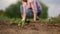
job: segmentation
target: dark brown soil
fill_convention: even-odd
[[[1,20],[0,21],[0,34],[60,34],[60,23],[54,22],[50,22],[46,24],[47,23],[35,22],[30,22],[28,23],[26,22],[24,27],[18,27],[17,24],[11,24],[10,26],[9,21]]]

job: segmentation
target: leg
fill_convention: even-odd
[[[20,6],[21,14],[22,20],[26,20],[26,17],[32,17],[33,16],[33,12],[32,9],[28,9],[26,10],[26,14],[23,13],[23,6],[22,5]]]
[[[41,10],[39,9],[37,12],[37,19],[38,21],[41,13]]]
[[[32,9],[27,9],[26,12],[26,17],[32,17],[33,16],[33,12]]]

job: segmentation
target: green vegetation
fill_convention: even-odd
[[[21,17],[20,9],[20,5],[23,3],[19,2],[15,3],[17,4],[12,4],[8,7],[6,8],[5,15],[8,17],[12,18],[16,18]]]
[[[40,2],[42,6],[42,14],[41,12],[40,18],[43,18],[44,19],[48,17],[48,7],[44,4],[41,2]]]
[[[56,18],[52,19],[53,18],[49,19],[48,18],[46,19],[40,19],[40,22],[44,23],[55,22],[60,23],[60,19],[54,19]]]
[[[21,21],[21,13],[20,13],[20,6],[22,3],[21,2],[17,2],[16,4],[12,4],[9,7],[6,8],[6,11],[0,10],[0,20],[6,20],[9,21],[10,24],[12,24],[15,23],[18,24],[18,26],[22,26],[23,27],[24,26],[24,21]],[[39,21],[43,23],[48,23],[48,22],[60,22],[60,19],[59,19],[60,17],[58,19],[56,19],[55,18],[53,19],[51,18],[51,19],[48,19],[47,17],[48,17],[48,13],[47,13],[48,7],[45,6],[41,1],[42,8],[43,9],[41,15],[40,15],[40,20]],[[27,21],[30,21],[33,22],[33,20],[32,19],[27,19]],[[46,19],[45,19],[46,18]]]
[[[20,18],[12,18],[4,17],[0,17],[0,20],[5,20],[9,21],[10,24],[14,24],[14,23],[18,25],[19,26],[23,27],[25,22],[20,20],[22,19]],[[47,23],[54,22],[60,23],[60,19],[53,18],[49,19],[49,18],[44,19],[40,18],[39,22],[43,23]],[[33,22],[33,19],[27,19],[27,21]]]

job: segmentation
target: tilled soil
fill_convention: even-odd
[[[26,22],[24,27],[18,27],[17,24],[11,24],[10,26],[9,21],[0,20],[0,34],[60,34],[60,23],[54,22],[50,22],[46,24],[47,23],[35,22],[30,22],[28,23]]]

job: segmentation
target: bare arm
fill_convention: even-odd
[[[32,10],[33,8],[34,17],[34,21],[36,21],[37,13],[37,9],[35,1],[33,1],[32,3],[31,1]]]
[[[24,20],[25,22],[26,16],[25,12],[26,10],[26,5],[27,4],[23,3],[23,13],[22,20]]]

